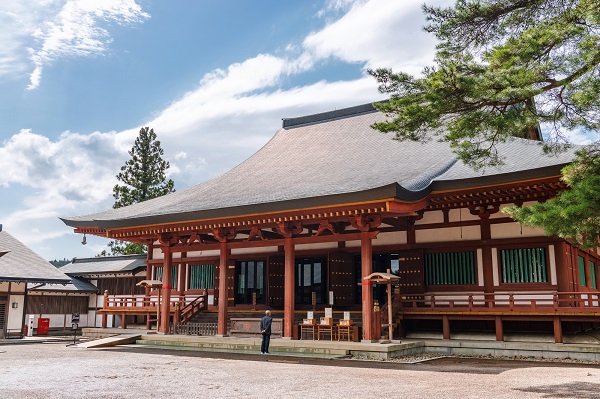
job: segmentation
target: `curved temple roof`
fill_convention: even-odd
[[[502,166],[481,171],[475,171],[459,162],[447,144],[433,140],[426,143],[402,142],[393,139],[393,134],[382,134],[371,128],[372,123],[384,120],[385,116],[368,104],[347,109],[292,119],[284,119],[284,127],[261,149],[241,164],[219,177],[159,198],[126,207],[88,215],[61,218],[68,226],[111,228],[232,216],[391,198],[407,201],[416,201],[423,198],[433,190],[444,190],[524,180],[558,175],[561,168],[572,160],[573,150],[555,156],[543,155],[541,143],[522,139],[515,139],[498,145],[498,149],[505,162]]]
[[[60,271],[47,261],[27,247],[21,242],[5,231],[0,231],[0,247],[4,251],[9,251],[6,255],[0,258],[0,281],[39,283],[49,283],[66,284],[71,281],[69,277]]]

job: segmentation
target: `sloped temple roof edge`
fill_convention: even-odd
[[[506,153],[520,152],[521,159],[512,159],[510,166],[482,173],[469,170],[458,162],[446,143],[401,143],[370,129],[371,123],[384,117],[370,104],[297,118],[284,119],[284,126],[267,145],[235,168],[216,178],[169,195],[131,206],[83,216],[61,218],[65,224],[75,227],[119,228],[196,220],[242,216],[246,215],[392,199],[407,204],[424,200],[433,192],[522,181],[559,176],[561,168],[568,164],[572,158],[573,150],[554,158],[540,159],[541,147],[519,139],[501,145]],[[318,147],[317,169],[327,170],[335,176],[325,180],[321,175],[306,171],[306,165],[297,161],[295,175],[288,172],[295,170],[286,164],[282,166],[286,171],[265,184],[269,176],[260,176],[263,192],[256,191],[247,199],[227,202],[232,187],[218,186],[229,183],[238,185],[235,189],[242,191],[258,165],[274,166],[298,152],[308,150],[293,145],[310,145],[317,139],[322,141],[313,144]],[[374,146],[369,161],[352,159],[353,153],[370,154],[363,148]],[[203,192],[216,190],[221,193],[201,203]],[[345,168],[327,168],[332,165],[349,163],[360,163],[357,168],[350,164]],[[396,168],[379,165],[397,160]],[[315,181],[312,185],[306,185],[305,180],[312,177]],[[297,191],[285,196],[277,191]],[[396,170],[410,168],[403,175]],[[376,185],[384,181],[396,181],[383,185]],[[337,180],[342,180],[346,183],[337,186]],[[295,183],[307,186],[296,189]],[[312,159],[300,154],[304,161]],[[415,158],[415,152],[424,154]],[[403,158],[413,158],[403,163]]]

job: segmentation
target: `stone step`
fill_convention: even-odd
[[[75,345],[76,347],[81,348],[95,348],[110,347],[114,346],[134,343],[143,336],[140,334],[119,334],[119,335],[96,339],[85,342],[80,343]]]
[[[135,342],[137,346],[157,348],[180,349],[214,352],[255,353],[260,352],[261,339],[240,339],[230,338],[218,341],[199,338],[191,340],[188,336],[184,339],[179,339],[175,337],[142,337]],[[270,354],[290,356],[305,356],[329,358],[340,358],[349,356],[349,350],[333,346],[331,347],[321,347],[313,345],[299,345],[297,340],[292,346],[287,342],[272,340],[270,347]]]

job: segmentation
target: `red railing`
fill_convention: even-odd
[[[435,294],[429,293],[411,297],[405,296],[400,299],[401,305],[399,310],[408,312],[416,310],[422,311],[467,312],[520,311],[538,312],[547,311],[554,311],[591,313],[600,312],[600,292],[497,292],[488,294],[480,293],[447,293]]]
[[[176,311],[176,320],[178,320],[179,324],[184,324],[191,320],[195,316],[202,310],[206,310],[207,306],[207,295],[205,294],[196,298],[192,301],[184,305],[180,304]]]
[[[105,294],[103,306],[103,310],[108,312],[131,311],[154,312],[158,303],[158,296],[152,296],[148,297],[143,295],[111,295]],[[206,309],[207,299],[207,294],[197,296],[173,297],[170,301],[170,311],[175,312],[179,309],[181,316],[187,318],[187,321],[200,311]],[[163,300],[161,297],[161,305]]]

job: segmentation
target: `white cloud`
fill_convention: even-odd
[[[401,57],[427,53],[428,45],[419,45],[416,39],[398,37],[399,28],[412,14],[396,2],[366,1],[331,1],[328,6],[330,11],[350,10],[346,16],[328,24],[322,31],[310,33],[300,46],[291,43],[283,55],[261,54],[205,74],[197,86],[148,119],[142,126],[152,126],[157,133],[171,166],[170,175],[180,187],[196,184],[227,171],[264,145],[281,126],[281,118],[298,116],[375,101],[382,98],[373,79],[365,74],[353,80],[317,81],[285,89],[281,83],[319,66],[331,57],[347,62],[370,66],[388,66],[388,60],[396,65]],[[86,135],[66,132],[54,141],[25,129],[15,135],[0,148],[0,186],[26,186],[33,194],[24,194],[22,207],[2,218],[6,226],[17,226],[24,242],[43,241],[72,233],[56,217],[89,213],[107,209],[112,206],[112,188],[116,182],[115,175],[128,157],[127,153],[139,131],[139,126],[122,132],[94,133]],[[146,17],[132,1],[112,1],[132,8],[110,14],[102,8],[87,9],[87,2],[69,2],[71,8],[62,6],[53,21],[36,34],[44,44],[32,53],[41,77],[41,67],[60,57],[95,54],[104,50],[109,37],[105,31],[98,30],[97,22],[114,14],[113,21],[134,22]],[[42,233],[27,237],[36,226]],[[357,38],[350,25],[354,23],[359,25],[353,29],[363,36]],[[407,41],[421,52],[407,50]],[[32,89],[40,80],[32,75]],[[417,59],[414,69],[420,68],[422,60]],[[93,251],[93,245],[87,245],[85,251]],[[78,37],[85,38],[79,47]],[[63,52],[62,46],[72,48]],[[86,22],[76,25],[75,20]]]
[[[349,63],[357,63],[364,64],[366,68],[390,67],[396,69],[401,69],[414,74],[420,73],[423,67],[432,62],[435,39],[421,30],[425,20],[420,7],[422,0],[406,0],[400,1],[372,0],[367,2],[357,0],[344,16],[322,29],[307,36],[303,43],[306,50],[312,53],[318,58],[334,57]],[[448,0],[440,0],[428,3],[448,3]],[[341,5],[348,6],[344,0]]]
[[[108,30],[100,25],[112,23],[123,24],[139,23],[149,17],[134,0],[104,0],[100,1],[80,0],[50,0],[44,1],[25,0],[16,2],[4,2],[0,7],[0,22],[4,28],[0,34],[0,77],[23,72],[28,66],[34,68],[30,75],[30,83],[27,89],[31,90],[40,86],[43,67],[58,59],[72,57],[91,56],[104,53],[112,39]]]

